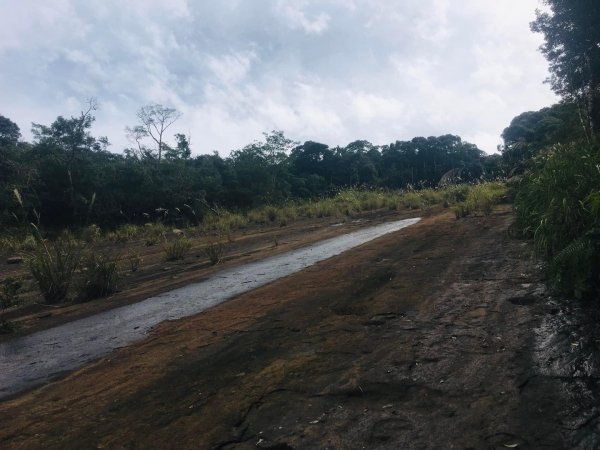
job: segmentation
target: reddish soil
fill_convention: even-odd
[[[389,235],[229,301],[193,317],[160,325],[147,340],[118,351],[56,382],[0,403],[0,449],[94,448],[309,449],[492,448],[563,448],[558,412],[562,407],[551,383],[532,383],[534,331],[544,311],[543,287],[527,244],[509,238],[507,230],[513,218],[509,207],[503,205],[488,217],[456,220],[450,212],[438,211],[414,226]]]
[[[121,257],[119,291],[109,297],[81,303],[75,300],[55,305],[46,305],[25,265],[0,264],[0,280],[10,276],[26,279],[25,287],[20,294],[20,304],[8,310],[0,311],[0,319],[7,319],[18,326],[11,334],[0,334],[0,342],[22,335],[48,328],[109,309],[128,304],[195,282],[226,268],[243,264],[308,245],[315,242],[388,220],[398,220],[416,216],[414,211],[392,212],[375,211],[364,213],[348,218],[301,219],[287,226],[254,226],[233,232],[225,245],[222,260],[218,265],[211,265],[200,249],[204,239],[191,237],[194,245],[187,257],[180,261],[165,261],[165,254],[162,245],[145,246],[143,239],[125,243],[101,243],[95,245],[94,251]],[[128,269],[127,254],[138,254],[143,262],[135,273]],[[441,207],[434,207],[418,214],[428,216],[439,212]],[[0,256],[6,260],[12,253]]]

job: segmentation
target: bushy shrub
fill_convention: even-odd
[[[517,226],[524,236],[533,238],[536,250],[548,259],[549,272],[557,287],[564,292],[577,297],[584,297],[600,291],[600,249],[599,245],[600,227],[600,150],[597,146],[571,144],[569,145],[558,145],[547,151],[540,154],[533,162],[533,168],[522,180],[515,199],[515,209],[517,217]]]

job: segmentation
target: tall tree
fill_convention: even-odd
[[[550,63],[551,76],[549,81],[554,91],[565,99],[574,101],[578,104],[582,125],[589,140],[594,137],[600,124],[600,26],[600,2],[596,0],[543,0],[549,6],[550,12],[537,11],[537,18],[531,25],[532,31],[544,34],[545,42],[540,49]]]
[[[165,149],[165,144],[163,138],[165,131],[176,121],[180,118],[182,114],[174,108],[169,108],[159,104],[152,104],[141,107],[138,112],[137,116],[141,124],[132,128],[126,127],[127,136],[133,136],[138,145],[141,153],[142,152],[141,139],[148,136],[157,144],[158,164],[160,164],[162,156],[163,149]]]

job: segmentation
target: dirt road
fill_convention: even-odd
[[[201,281],[128,305],[113,309],[49,329],[0,343],[0,372],[3,376],[0,380],[0,399],[46,383],[66,371],[76,369],[109,353],[115,349],[129,345],[146,337],[153,327],[167,320],[176,320],[197,314],[233,297],[297,272],[318,262],[325,260],[384,235],[417,223],[421,219],[416,218],[384,223],[324,240],[316,244],[251,263],[220,271]]]
[[[502,207],[489,217],[455,220],[451,213],[432,215],[416,225],[381,238],[227,302],[191,318],[163,324],[146,341],[120,350],[60,381],[0,403],[0,448],[67,448],[366,449],[433,448],[595,448],[598,414],[593,414],[576,429],[588,429],[575,438],[565,430],[566,419],[581,413],[569,407],[577,398],[567,398],[562,379],[540,370],[540,343],[549,341],[539,334],[548,313],[547,296],[528,245],[508,237],[507,230],[512,218],[509,207]]]

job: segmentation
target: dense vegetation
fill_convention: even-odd
[[[94,104],[78,117],[58,117],[50,126],[33,124],[34,142],[21,142],[19,126],[0,115],[0,224],[8,227],[40,222],[46,228],[75,228],[95,223],[104,228],[113,228],[122,223],[141,223],[157,220],[199,224],[214,205],[232,210],[244,210],[266,204],[281,204],[288,200],[328,197],[345,188],[354,187],[397,189],[436,186],[446,173],[446,181],[470,181],[497,176],[497,159],[489,158],[475,146],[451,135],[415,139],[378,147],[366,141],[355,141],[342,148],[309,141],[300,145],[286,138],[282,132],[266,133],[263,141],[250,144],[224,158],[215,153],[192,157],[188,139],[182,134],[175,135],[176,145],[167,145],[165,129],[176,117],[176,111],[156,105],[141,109],[139,116],[142,123],[151,124],[126,129],[137,146],[120,153],[108,152],[108,139],[93,137],[92,132]]]
[[[516,117],[502,135],[505,141],[503,157],[514,173],[523,173],[515,202],[518,226],[524,235],[534,238],[537,251],[548,259],[548,277],[562,292],[577,297],[597,297],[600,292],[600,143],[597,131],[600,124],[600,3],[582,0],[567,2],[560,0],[546,0],[551,12],[540,13],[532,26],[533,31],[544,33],[545,42],[541,49],[550,63],[551,87],[564,99],[561,103],[537,112],[527,112]]]

